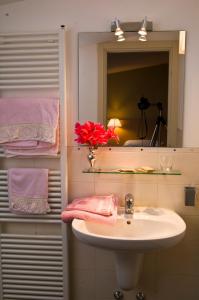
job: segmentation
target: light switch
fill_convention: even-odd
[[[194,187],[185,187],[185,206],[195,206],[196,190],[196,188]]]

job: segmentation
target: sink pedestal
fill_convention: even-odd
[[[120,250],[122,251],[115,251],[115,262],[117,279],[119,287],[123,290],[131,290],[135,288],[139,279],[140,274],[142,267],[143,258],[143,254],[130,251]]]

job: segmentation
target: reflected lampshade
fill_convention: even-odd
[[[109,127],[107,128],[115,128],[122,127],[120,120],[117,118],[113,118],[111,119],[110,119],[107,126]]]

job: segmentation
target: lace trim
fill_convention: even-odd
[[[45,214],[48,212],[50,212],[50,208],[47,199],[43,198],[39,198],[21,197],[14,197],[16,198],[12,198],[10,204],[10,208],[12,212],[27,214]]]
[[[37,124],[29,123],[27,124],[18,124],[12,125],[0,126],[0,143],[13,142],[13,141],[26,140],[34,140],[46,142],[50,143],[55,144],[56,140],[56,129],[51,126],[43,124]]]

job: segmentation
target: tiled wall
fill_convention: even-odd
[[[187,225],[187,231],[184,240],[176,246],[167,250],[163,250],[145,255],[143,271],[140,280],[138,288],[146,293],[148,300],[194,300],[199,299],[199,199],[194,207],[185,207],[184,202],[184,186],[194,185],[193,186],[199,187],[199,149],[188,148],[180,149],[146,149],[142,150],[138,148],[110,148],[112,149],[104,148],[97,151],[97,166],[109,168],[122,167],[151,166],[157,168],[159,167],[160,156],[169,153],[173,158],[173,167],[182,171],[182,176],[144,175],[120,175],[98,174],[83,174],[81,171],[89,165],[86,159],[87,152],[86,148],[71,147],[69,150],[69,201],[76,197],[91,195],[95,193],[99,194],[116,193],[120,198],[122,202],[126,193],[130,192],[134,195],[136,206],[160,206],[172,209],[179,213],[184,219]],[[71,233],[70,241],[71,259],[72,300],[109,300],[114,299],[112,294],[114,289],[117,289],[114,267],[114,259],[112,253],[90,247],[78,242]],[[125,292],[124,300],[131,300],[136,299],[135,295],[137,291]]]

